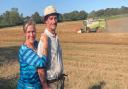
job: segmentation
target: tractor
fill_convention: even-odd
[[[85,33],[96,32],[101,32],[106,29],[106,20],[104,19],[95,19],[91,18],[91,19],[84,20],[83,23],[83,27],[76,33],[82,33],[87,32]]]

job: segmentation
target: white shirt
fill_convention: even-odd
[[[47,79],[50,80],[58,78],[58,76],[59,76],[63,73],[63,69],[62,54],[62,50],[60,46],[58,36],[54,37],[53,36],[52,32],[51,34],[46,28],[44,32],[47,36],[48,38],[48,53],[47,57],[48,59],[47,74]],[[42,57],[43,53],[42,54],[42,50],[44,50],[43,45],[43,43],[40,39],[38,46],[37,52],[40,57]]]

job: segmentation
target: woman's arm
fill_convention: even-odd
[[[43,89],[50,89],[47,83],[46,76],[46,74],[45,69],[41,68],[38,68],[38,71],[37,69],[39,77],[42,85],[43,87]]]
[[[41,83],[43,87],[43,89],[50,89],[48,86],[46,76],[46,71],[45,70],[40,68],[39,70],[38,68],[38,72],[40,79]],[[42,54],[46,56],[47,56],[48,44],[48,38],[45,33],[42,33],[40,40],[43,42],[42,48],[43,46],[42,50]]]
[[[47,61],[47,60],[46,56],[39,57],[36,52],[35,53],[32,49],[28,48],[24,48],[26,49],[21,50],[23,49],[20,50],[19,55],[19,59],[23,62],[36,67],[46,67]]]
[[[43,32],[41,36],[41,40],[43,43],[42,48],[43,46],[42,50],[43,48],[42,53],[42,54],[47,56],[48,52],[47,53],[48,49],[48,38],[46,34],[44,33]]]

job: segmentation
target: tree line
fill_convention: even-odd
[[[88,13],[85,11],[84,10],[80,11],[74,11],[67,13],[62,14],[60,15],[58,20],[60,21],[58,22],[66,21],[70,21],[83,20],[88,18],[89,17],[93,18],[96,17],[104,17],[104,18],[116,15],[119,15],[128,14],[128,7],[123,6],[120,8],[110,8],[102,9],[95,11],[91,11],[93,12]],[[4,12],[1,16],[0,14],[0,27],[6,27],[13,26],[22,25],[26,20],[31,18],[37,23],[41,23],[43,22],[42,18],[43,20],[43,16],[40,16],[38,12],[36,12],[30,16],[23,17],[23,14],[21,14],[18,12],[18,8],[11,8],[11,10],[9,11]]]
[[[120,8],[110,8],[102,9],[97,11],[93,11],[87,16],[94,17],[110,17],[116,15],[121,15],[128,14],[128,7],[123,6]]]

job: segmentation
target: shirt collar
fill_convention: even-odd
[[[55,36],[49,31],[48,30],[46,27],[44,32],[49,36],[52,37],[57,37]]]

